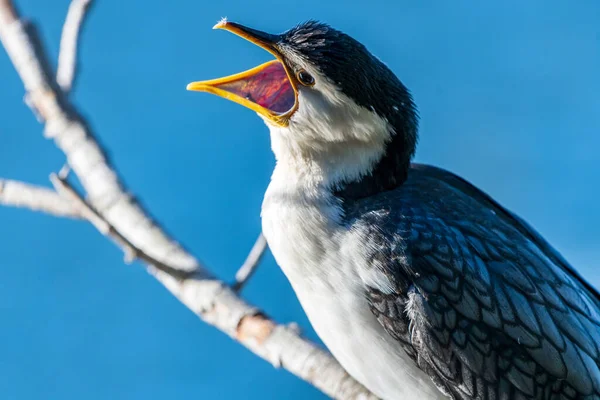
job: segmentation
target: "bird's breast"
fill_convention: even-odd
[[[305,276],[318,276],[323,274],[321,265],[324,259],[337,251],[338,243],[338,238],[341,232],[341,228],[338,222],[340,218],[340,207],[325,194],[282,188],[272,183],[266,193],[263,203],[261,215],[263,232],[268,241],[271,251],[284,272],[292,279],[292,275],[301,274]]]
[[[263,230],[275,259],[286,275],[316,332],[336,358],[350,374],[376,394],[384,399],[415,398],[423,400],[444,398],[431,382],[407,355],[401,347],[382,327],[371,312],[365,294],[365,286],[358,272],[361,263],[365,263],[356,247],[360,246],[345,227],[339,224],[339,211],[333,203],[322,196],[307,198],[302,195],[277,191],[270,187],[263,202],[262,215]]]

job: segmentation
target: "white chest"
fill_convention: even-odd
[[[365,286],[360,276],[361,263],[365,264],[356,250],[349,233],[337,224],[337,208],[324,200],[310,200],[303,196],[275,191],[270,188],[265,197],[262,212],[263,231],[276,260],[289,280],[316,332],[336,358],[350,374],[376,394],[386,400],[403,399],[445,399],[431,381],[406,355],[399,344],[387,334],[371,312],[365,297]]]

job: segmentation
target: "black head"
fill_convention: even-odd
[[[367,195],[395,187],[404,181],[413,155],[416,149],[418,130],[418,114],[410,92],[387,66],[367,50],[365,46],[348,35],[325,24],[315,21],[308,21],[297,26],[280,35],[277,40],[284,53],[290,51],[304,59],[318,70],[358,105],[374,112],[388,121],[394,131],[384,156],[377,164],[369,175],[357,182],[347,182],[341,190],[345,196],[354,197]]]

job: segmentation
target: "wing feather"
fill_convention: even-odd
[[[600,303],[598,293],[536,232],[521,220],[465,181],[442,170],[419,166],[414,168],[402,188],[381,195],[370,202],[358,202],[346,210],[349,222],[368,241],[379,241],[369,245],[373,252],[372,259],[383,265],[396,291],[380,291],[371,283],[365,283],[372,310],[382,325],[432,378],[441,389],[458,399],[501,399],[600,398]],[[382,251],[382,243],[390,247]]]

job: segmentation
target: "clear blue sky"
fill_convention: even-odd
[[[420,145],[416,160],[445,167],[464,176],[532,223],[594,284],[600,287],[600,188],[600,4],[597,0],[563,1],[554,0],[477,2],[469,1],[328,1],[188,1],[168,2],[154,0],[131,2],[97,0],[82,39],[81,72],[73,99],[92,124],[129,186],[168,229],[223,279],[231,279],[259,231],[259,208],[274,162],[265,125],[251,111],[217,97],[184,91],[188,82],[241,71],[269,59],[269,54],[230,34],[209,29],[222,16],[268,31],[281,31],[309,18],[321,19],[353,35],[389,65],[413,92],[422,116]],[[0,391],[5,399],[129,399],[200,398],[239,399],[324,398],[314,389],[284,371],[276,370],[199,320],[138,266],[123,266],[121,253],[88,225],[20,210],[0,208]],[[0,50],[0,176],[46,185],[48,174],[63,165],[63,155],[41,136],[41,127],[22,103],[23,88],[4,52]],[[244,294],[280,321],[298,321],[310,337],[314,336],[289,286],[270,255]],[[50,53],[55,59],[67,0],[18,0],[24,14],[39,23]]]

